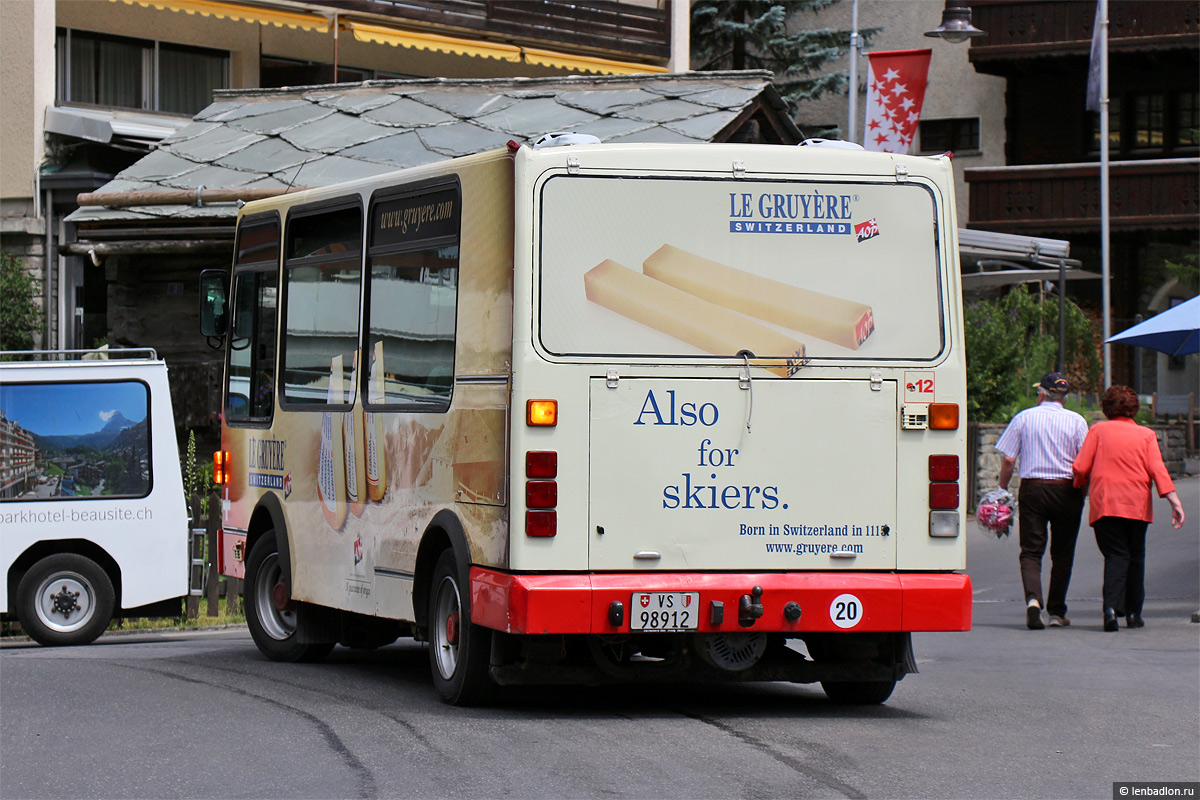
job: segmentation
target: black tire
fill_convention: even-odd
[[[432,578],[428,608],[429,654],[433,683],[443,701],[452,705],[467,706],[487,704],[495,697],[496,686],[490,675],[491,630],[470,623],[470,612],[467,570],[459,568],[452,550],[447,549],[438,557]]]
[[[835,703],[851,705],[876,705],[884,703],[891,695],[896,685],[896,681],[822,681],[821,685],[828,698]]]
[[[45,646],[83,645],[92,642],[106,630],[111,620],[115,602],[115,593],[109,576],[95,561],[77,554],[56,554],[39,560],[25,574],[18,585],[17,606],[18,617],[24,631],[36,641]]]
[[[244,604],[247,626],[257,647],[270,660],[284,662],[305,662],[318,661],[330,653],[335,645],[331,642],[315,643],[300,643],[296,638],[297,609],[279,610],[274,603],[274,589],[282,577],[275,532],[270,529],[256,541],[246,563]]]

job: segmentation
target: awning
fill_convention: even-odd
[[[330,31],[330,19],[319,14],[238,4],[216,0],[110,0],[127,4],[217,18],[272,25],[322,33]]]
[[[107,144],[118,140],[146,146],[161,140],[190,123],[191,118],[153,114],[148,112],[132,112],[126,111],[52,106],[46,108],[44,122],[46,132]]]
[[[961,279],[964,290],[975,290],[1040,281],[1056,282],[1061,278],[1071,280],[1100,278],[1098,274],[1082,270],[1080,261],[1069,257],[1070,241],[968,229],[958,229]]]
[[[483,40],[469,40],[404,29],[372,22],[344,18],[339,22],[342,28],[351,32],[359,41],[473,57],[491,58],[513,63],[520,63],[608,75],[667,73],[667,68],[522,47]]]
[[[526,63],[547,67],[569,69],[606,75],[617,74],[668,73],[665,67],[617,61],[525,48],[523,52]]]
[[[521,48],[515,46],[478,40],[468,40],[408,30],[354,20],[342,20],[342,27],[351,31],[357,40],[366,42],[459,55],[498,59],[514,63],[521,63]]]

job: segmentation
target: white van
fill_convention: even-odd
[[[179,616],[181,598],[189,593],[191,566],[188,519],[165,363],[151,350],[0,352],[0,369],[0,562],[5,570],[6,590],[0,598],[0,615],[18,618],[23,631],[43,645],[87,644],[97,638],[115,617]]]

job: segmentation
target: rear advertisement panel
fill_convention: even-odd
[[[541,195],[540,343],[557,356],[694,357],[751,354],[784,378],[796,375],[803,364],[816,361],[932,360],[944,347],[934,201],[929,189],[917,183],[895,184],[555,176],[544,184]]]

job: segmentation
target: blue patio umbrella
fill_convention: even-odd
[[[1146,347],[1174,356],[1200,352],[1200,295],[1186,301],[1107,339],[1108,343],[1118,343]]]

